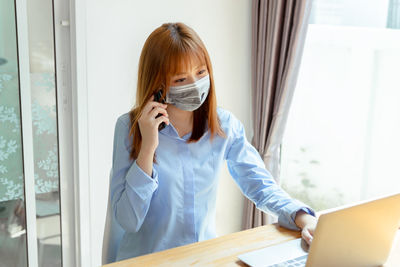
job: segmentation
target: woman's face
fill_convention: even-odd
[[[199,61],[194,61],[188,69],[176,75],[171,77],[170,84],[170,86],[180,86],[193,83],[198,80],[202,78],[208,74],[208,70],[206,65]]]

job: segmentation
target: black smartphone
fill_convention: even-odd
[[[160,90],[154,94],[154,101],[161,103],[163,103],[164,105],[165,102],[162,96],[162,90]],[[163,122],[159,125],[158,129],[159,131],[165,128],[166,125],[165,122]],[[157,118],[163,115],[160,113],[155,117]]]

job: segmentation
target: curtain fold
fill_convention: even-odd
[[[266,167],[279,183],[279,173],[280,147],[291,101],[292,99],[298,74],[311,8],[312,0],[252,0],[252,114],[254,135],[252,139],[252,144],[258,151],[264,161]],[[254,203],[246,198],[244,208],[242,229],[248,229],[274,222],[273,218],[255,207]]]

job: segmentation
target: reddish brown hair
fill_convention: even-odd
[[[133,139],[132,149],[130,155],[130,159],[137,159],[140,150],[142,138],[138,124],[138,120],[145,105],[157,91],[161,89],[164,97],[170,85],[170,79],[178,73],[182,71],[186,71],[196,59],[203,63],[207,66],[210,79],[210,87],[208,95],[202,106],[193,112],[193,126],[192,133],[187,142],[195,142],[199,140],[207,130],[207,124],[211,134],[211,141],[216,134],[225,137],[218,118],[216,107],[217,107],[213,75],[211,63],[208,53],[203,43],[200,38],[193,29],[182,23],[164,23],[150,34],[145,43],[142,50],[139,61],[136,99],[136,103],[130,112],[131,126],[129,134]]]

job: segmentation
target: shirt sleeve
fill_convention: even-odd
[[[315,217],[315,212],[305,204],[298,200],[291,198],[275,181],[270,173],[265,167],[265,165],[258,152],[247,140],[244,128],[240,121],[231,115],[232,138],[226,156],[228,167],[230,173],[244,195],[254,203],[257,208],[265,212],[270,212],[278,217],[278,223],[284,227],[293,230],[301,230],[294,222],[296,214],[299,210],[303,210],[309,214]]]
[[[136,160],[129,160],[130,153],[129,128],[122,120],[118,119],[115,127],[114,136],[112,170],[112,174],[110,188],[110,194],[113,214],[116,220],[126,232],[137,232],[141,226],[149,209],[152,196],[158,187],[158,172],[153,168],[151,177],[146,173],[137,165]]]

